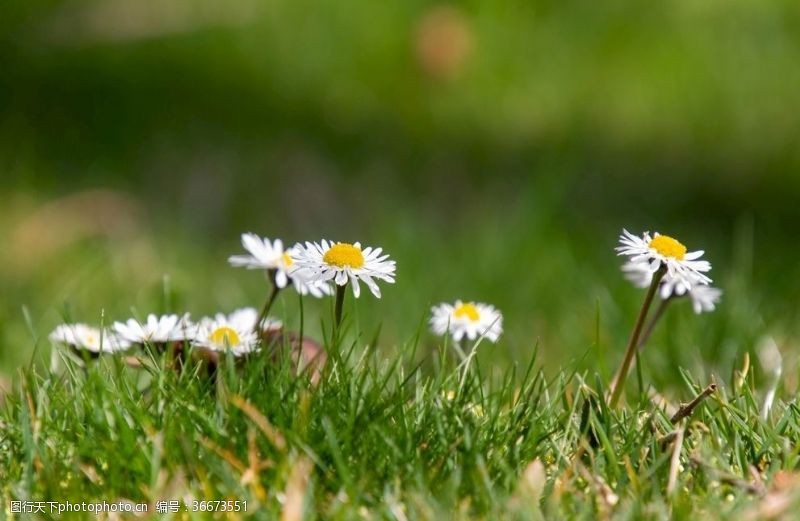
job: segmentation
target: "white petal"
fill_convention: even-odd
[[[358,277],[352,276],[350,278],[353,289],[353,293],[355,298],[359,298],[360,294],[360,286],[358,281]]]

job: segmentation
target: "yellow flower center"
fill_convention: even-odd
[[[679,260],[683,260],[687,252],[687,248],[682,243],[671,237],[664,235],[658,235],[650,241],[649,246],[665,257],[671,257]]]
[[[330,247],[323,257],[323,261],[328,264],[341,268],[347,267],[354,268],[361,268],[364,264],[364,258],[360,248],[348,243],[338,243]]]
[[[284,252],[282,255],[282,260],[285,267],[291,267],[294,263],[293,259],[291,257],[288,253]]]
[[[85,340],[87,346],[93,347],[98,344],[98,342],[97,337],[92,334],[88,334]]]
[[[237,332],[233,329],[226,326],[218,328],[212,332],[209,338],[211,342],[218,345],[233,346],[240,344],[240,338]]]
[[[454,311],[454,316],[457,318],[461,318],[465,317],[474,322],[478,321],[480,317],[479,312],[477,308],[474,303],[470,302],[468,303],[464,303],[457,307]]]

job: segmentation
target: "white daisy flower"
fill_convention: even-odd
[[[77,350],[85,350],[95,354],[105,353],[108,354],[122,351],[130,347],[130,342],[117,336],[116,334],[108,330],[103,330],[80,323],[74,324],[64,324],[57,326],[49,336],[51,341],[69,346]]]
[[[380,298],[381,293],[375,279],[379,279],[389,283],[394,283],[395,261],[388,260],[388,255],[382,255],[382,248],[376,248],[368,247],[362,250],[361,244],[357,242],[353,244],[345,243],[335,243],[324,240],[320,243],[314,243],[306,242],[304,246],[298,244],[296,256],[297,274],[306,282],[325,283],[332,281],[339,286],[343,286],[350,282],[353,288],[353,294],[357,299],[360,294],[360,288],[359,281],[364,282],[375,297]]]
[[[432,316],[429,322],[434,333],[441,336],[449,333],[456,342],[465,337],[472,341],[482,336],[492,342],[496,342],[502,333],[502,315],[493,305],[457,300],[455,304],[445,303],[432,307]]]
[[[191,340],[193,326],[190,322],[188,314],[181,316],[175,314],[159,316],[150,313],[144,323],[134,319],[130,319],[125,322],[115,322],[114,328],[119,337],[134,344],[143,344],[147,343],[158,344],[165,344],[169,342],[177,342]]]
[[[230,316],[219,314],[214,318],[204,318],[199,322],[193,343],[197,346],[218,352],[230,351],[234,357],[241,357],[259,350],[259,339],[254,329],[257,317],[250,317],[243,313],[235,313]]]
[[[689,292],[689,297],[692,299],[693,309],[696,314],[700,314],[704,312],[712,312],[721,299],[722,293],[721,289],[705,285],[699,285],[693,287]]]
[[[284,250],[282,241],[278,239],[272,241],[268,238],[262,238],[252,233],[244,233],[241,238],[243,247],[251,254],[247,255],[236,255],[229,257],[229,263],[236,267],[245,267],[249,269],[261,269],[275,272],[275,283],[278,288],[284,288],[288,282],[291,278],[295,289],[301,295],[310,295],[317,298],[332,294],[332,289],[328,283],[305,280],[300,274],[291,274],[295,267],[295,261],[298,245]]]
[[[673,296],[683,296],[688,295],[692,300],[695,313],[709,312],[714,310],[716,304],[721,300],[722,290],[692,279],[692,274],[678,274],[672,277],[665,276],[659,286],[659,296],[665,300]],[[646,263],[627,262],[621,268],[627,279],[639,288],[648,288],[652,282],[653,274]]]
[[[645,232],[642,237],[637,237],[624,229],[620,239],[620,246],[615,249],[619,255],[626,255],[630,257],[631,262],[641,264],[653,274],[663,265],[667,268],[664,278],[672,284],[674,289],[687,291],[695,284],[708,284],[712,281],[705,273],[711,269],[710,262],[698,259],[705,253],[701,250],[688,253],[685,246],[673,238],[656,232],[651,239],[649,232]]]
[[[252,233],[244,233],[241,237],[242,246],[248,251],[249,255],[236,255],[229,257],[229,263],[235,267],[244,267],[250,269],[275,270],[275,283],[278,288],[283,288],[288,284],[289,271],[295,262],[288,251],[284,251],[283,243],[279,238],[272,241],[268,238],[262,238]]]

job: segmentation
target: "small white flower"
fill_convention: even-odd
[[[381,298],[381,291],[375,279],[379,279],[389,283],[394,283],[395,261],[389,260],[389,255],[382,255],[382,248],[376,248],[368,247],[362,250],[360,243],[335,243],[324,240],[319,243],[306,242],[305,246],[297,245],[296,261],[297,267],[295,273],[308,283],[327,283],[331,281],[340,286],[345,286],[349,281],[352,285],[354,297],[358,298],[360,294],[360,288],[359,281],[364,282],[375,297]]]
[[[229,262],[232,266],[274,271],[275,283],[278,288],[285,288],[290,277],[297,292],[302,295],[311,295],[317,298],[332,294],[332,290],[327,282],[317,282],[305,280],[301,275],[294,275],[290,272],[295,271],[295,259],[297,252],[297,246],[284,250],[283,243],[279,238],[272,241],[268,238],[262,238],[252,233],[244,233],[241,237],[243,247],[248,251],[250,255],[236,255],[229,257]]]
[[[624,230],[620,240],[620,246],[616,248],[618,255],[627,255],[632,263],[641,264],[652,273],[656,272],[662,265],[666,267],[665,279],[673,285],[673,289],[687,291],[695,284],[708,284],[712,281],[705,273],[711,269],[710,262],[698,259],[705,253],[701,251],[687,252],[687,248],[676,240],[668,236],[655,233],[652,238],[647,231],[640,238]]]
[[[713,311],[721,299],[722,290],[717,288],[706,285],[699,285],[693,287],[689,292],[689,297],[692,299],[693,309],[696,314]]]
[[[691,298],[695,313],[709,312],[714,310],[716,304],[721,300],[722,290],[710,286],[697,280],[692,280],[692,274],[677,273],[671,277],[667,274],[661,281],[659,289],[659,296],[665,300],[674,296],[678,297],[687,295]],[[653,274],[646,263],[627,262],[621,268],[627,279],[639,288],[648,288],[652,282]]]
[[[496,342],[502,333],[502,314],[493,306],[487,304],[470,302],[464,302],[457,300],[455,304],[445,303],[432,307],[432,316],[430,320],[431,330],[438,335],[450,334],[456,342],[465,337],[472,341],[482,336],[492,342]]]
[[[158,316],[150,313],[144,323],[138,321],[134,319],[130,319],[125,322],[115,322],[114,328],[119,337],[134,344],[154,343],[159,344],[191,340],[193,326],[189,321],[189,315],[178,316],[177,314]]]
[[[294,263],[289,253],[284,251],[283,243],[279,238],[272,241],[268,238],[262,238],[252,233],[244,233],[241,237],[242,246],[248,251],[250,255],[236,255],[229,257],[229,263],[235,267],[244,267],[251,269],[275,270],[275,283],[280,288],[284,288],[288,282],[288,271]]]
[[[193,343],[197,346],[219,352],[230,351],[236,358],[259,350],[259,339],[254,329],[257,316],[253,316],[246,310],[240,310],[228,316],[221,314],[216,315],[215,318],[204,318],[199,322]]]
[[[56,327],[53,332],[49,335],[49,339],[54,342],[67,345],[79,350],[85,350],[96,354],[103,353],[113,353],[125,350],[130,346],[130,342],[124,339],[120,338],[114,333],[108,330],[103,330],[80,323],[74,324],[63,324]]]

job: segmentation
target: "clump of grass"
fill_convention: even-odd
[[[420,333],[387,356],[376,334],[370,339],[343,314],[344,294],[350,284],[356,297],[360,279],[377,298],[381,292],[372,277],[394,283],[394,262],[358,245],[324,244],[311,247],[294,262],[274,242],[263,255],[238,260],[266,270],[271,288],[264,310],[200,320],[200,333],[190,335],[177,315],[148,319],[149,331],[122,327],[129,345],[141,347],[139,357],[126,356],[121,349],[101,350],[104,329],[62,330],[67,345],[96,348],[82,359],[59,350],[61,368],[45,370],[34,364],[22,370],[0,413],[0,473],[3,501],[144,502],[152,513],[159,501],[241,501],[250,514],[265,518],[300,519],[306,517],[427,519],[484,517],[559,518],[691,518],[705,514],[757,519],[789,513],[797,501],[800,414],[794,402],[781,396],[782,361],[776,347],[760,358],[773,377],[760,393],[746,357],[730,382],[697,382],[689,372],[682,372],[684,401],[672,404],[645,384],[637,354],[662,313],[657,311],[644,328],[657,289],[664,303],[711,279],[682,269],[686,247],[666,236],[636,238],[628,234],[635,261],[644,254],[662,256],[647,262],[648,290],[621,366],[608,391],[602,374],[582,372],[580,360],[547,377],[533,355],[525,367],[515,363],[499,374],[476,356],[481,339],[498,340],[503,316],[491,306],[469,302],[434,307],[433,330],[446,336],[441,349],[419,349]],[[309,271],[298,285],[336,281],[331,335],[323,334],[324,345],[314,344],[327,362],[303,367],[294,356],[296,347],[306,345],[301,326],[298,334],[263,329],[278,292],[295,272],[279,273],[296,262]],[[639,392],[633,394],[623,384],[635,360]],[[684,263],[686,269],[711,269],[695,255]],[[450,339],[473,342],[451,353]],[[719,294],[711,296],[699,311],[712,309]],[[213,360],[194,353],[214,353]]]
[[[796,483],[800,413],[795,403],[776,398],[766,422],[759,418],[760,406],[752,378],[740,379],[703,394],[704,385],[684,373],[686,402],[703,395],[680,415],[647,392],[629,398],[627,407],[608,408],[601,378],[567,369],[548,379],[532,359],[526,366],[512,365],[504,375],[487,379],[480,364],[467,366],[442,349],[419,360],[416,341],[409,343],[391,357],[379,356],[374,346],[355,342],[335,351],[316,386],[285,359],[275,364],[264,356],[237,370],[232,359],[223,360],[213,381],[196,365],[179,372],[167,370],[168,357],[147,357],[143,372],[129,370],[120,355],[107,356],[84,368],[65,356],[61,374],[31,368],[20,372],[1,412],[0,477],[4,505],[15,499],[66,501],[124,500],[153,504],[161,499],[246,499],[248,511],[264,519],[301,512],[307,517],[382,518],[501,517],[693,517],[703,512],[716,516],[758,516],[767,507],[786,512],[797,498],[785,482]]]

